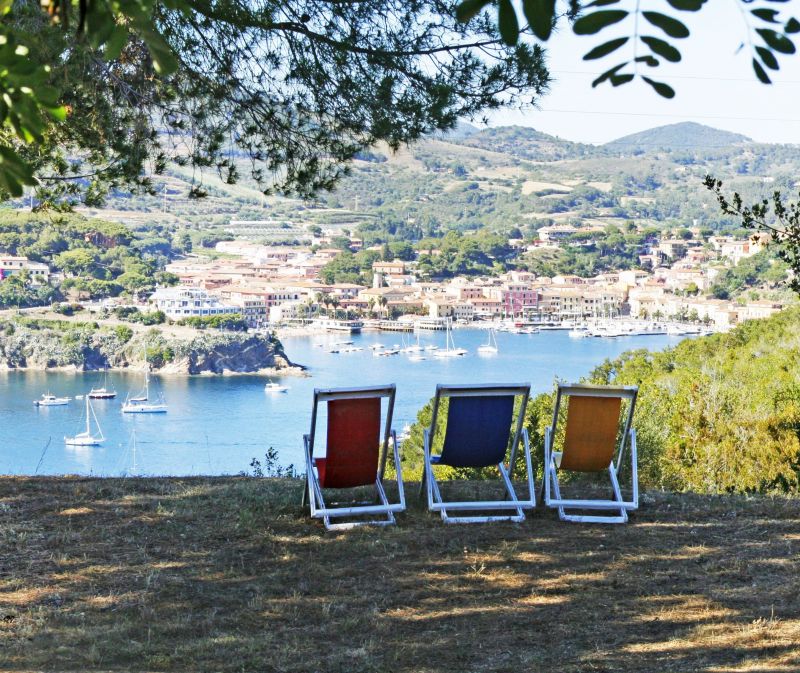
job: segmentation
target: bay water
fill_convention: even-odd
[[[85,402],[73,399],[67,406],[36,408],[32,402],[48,391],[55,395],[74,397],[104,384],[103,373],[28,372],[14,371],[0,372],[0,426],[5,437],[0,450],[0,474],[35,475],[72,474],[106,476],[143,475],[219,475],[249,472],[252,458],[262,460],[269,446],[277,451],[279,464],[303,468],[302,436],[309,428],[313,388],[350,387],[396,383],[397,389],[394,427],[399,433],[433,395],[436,383],[530,383],[534,394],[552,389],[556,380],[574,382],[607,359],[637,347],[656,351],[679,342],[681,338],[664,335],[611,338],[571,339],[566,331],[545,331],[535,334],[498,333],[499,354],[480,356],[476,349],[488,339],[486,330],[466,328],[454,331],[455,346],[469,350],[463,357],[437,359],[425,351],[425,361],[413,362],[404,354],[375,358],[371,344],[402,345],[404,340],[416,343],[416,336],[396,333],[332,334],[290,337],[283,340],[288,358],[307,367],[308,377],[286,376],[276,380],[290,388],[286,393],[264,393],[265,377],[248,375],[209,377],[151,377],[151,392],[162,392],[170,410],[165,414],[122,414],[121,407],[127,393],[137,394],[143,386],[142,372],[109,372],[107,384],[118,392],[115,400],[92,400],[92,404],[106,439],[101,447],[67,447],[63,439],[85,429]],[[444,332],[421,333],[420,344],[444,347]],[[335,354],[327,352],[335,343],[350,339],[361,351]]]

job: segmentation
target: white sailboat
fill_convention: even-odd
[[[85,411],[86,423],[86,430],[72,437],[64,437],[65,444],[72,446],[93,446],[100,445],[105,439],[95,413],[91,405],[90,398],[86,395],[86,407]],[[91,418],[93,418],[97,429],[97,434],[92,434],[91,427]]]
[[[490,328],[487,343],[482,345],[477,348],[478,354],[489,355],[498,354],[498,348],[494,329]]]
[[[108,383],[107,370],[106,368],[104,377],[103,386],[98,389],[92,388],[88,394],[88,397],[92,399],[112,399],[116,397],[116,391],[108,388]]]
[[[444,349],[439,349],[433,352],[433,356],[440,358],[458,357],[467,354],[468,350],[461,348],[456,348],[453,340],[451,326],[451,321],[446,322],[446,344]]]
[[[149,381],[149,365],[145,372],[145,386],[144,391],[140,395],[133,397],[128,396],[122,407],[122,413],[167,413],[167,406],[160,392],[155,402],[150,400]]]

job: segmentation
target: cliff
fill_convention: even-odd
[[[74,369],[78,371],[143,367],[146,359],[153,371],[172,374],[266,373],[281,370],[300,372],[302,368],[290,362],[280,341],[276,337],[213,330],[201,331],[186,330],[187,336],[178,336],[156,328],[136,333],[126,326],[102,326],[97,323],[79,323],[63,321],[17,320],[0,323],[0,369]]]

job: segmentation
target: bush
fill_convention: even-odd
[[[220,314],[212,316],[196,316],[182,319],[176,322],[179,325],[193,327],[197,329],[215,328],[242,332],[247,330],[248,326],[246,320],[239,314]]]

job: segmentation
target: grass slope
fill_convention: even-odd
[[[536,512],[524,525],[446,526],[418,508],[402,516],[398,527],[327,534],[299,508],[300,482],[236,478],[168,479],[4,478],[0,503],[0,659],[4,670],[98,670],[342,672],[615,671],[800,671],[800,560],[800,512],[794,499],[648,495],[629,525],[617,527],[566,525],[549,512]]]

